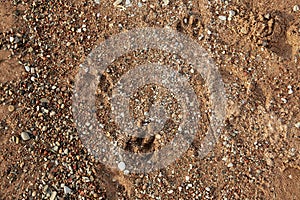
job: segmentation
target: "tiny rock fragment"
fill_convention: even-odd
[[[67,186],[64,186],[64,193],[67,194],[71,193],[71,189]]]
[[[300,9],[298,5],[294,5],[293,10],[295,12],[299,11]]]
[[[100,0],[95,0],[93,1],[97,4],[100,4]]]
[[[128,7],[132,6],[131,1],[130,0],[126,0],[125,2],[125,6]]]
[[[13,112],[15,108],[14,107],[13,105],[9,105],[8,107],[8,111],[11,112]]]
[[[126,167],[125,163],[123,162],[119,162],[118,164],[118,168],[122,171],[124,171]]]
[[[296,128],[300,128],[300,122],[297,122],[295,125]]]
[[[236,12],[234,10],[230,10],[229,12],[229,16],[231,19],[234,15],[235,17]]]
[[[26,141],[30,139],[30,137],[28,133],[29,132],[22,132],[21,135],[22,140]]]
[[[57,192],[55,191],[51,193],[50,200],[55,200],[57,195]]]
[[[14,37],[10,37],[9,40],[11,43],[14,42]]]
[[[116,7],[122,3],[122,0],[116,0],[113,4],[114,7]]]
[[[218,18],[223,21],[226,21],[227,19],[227,17],[225,16],[219,16]]]
[[[169,0],[163,0],[163,6],[165,6],[169,4]]]
[[[248,34],[248,29],[246,27],[242,27],[241,29],[241,33],[246,34]]]
[[[233,167],[233,163],[230,163],[226,166],[230,168]]]

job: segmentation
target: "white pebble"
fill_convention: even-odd
[[[223,21],[226,21],[227,19],[227,17],[225,16],[219,16],[218,18]]]
[[[233,167],[233,163],[230,163],[226,166],[230,168]]]
[[[114,7],[116,7],[123,2],[121,1],[123,0],[116,0],[113,4]]]
[[[169,0],[163,0],[163,5],[165,6],[169,4]]]
[[[122,171],[124,171],[126,167],[125,163],[123,162],[119,162],[118,164],[118,168]]]
[[[11,43],[14,41],[14,37],[10,37],[9,39]]]
[[[191,177],[187,176],[185,177],[186,181],[189,181],[190,178]]]
[[[300,10],[299,6],[297,5],[296,4],[293,8],[293,11],[296,12]]]
[[[295,125],[296,128],[300,128],[300,122],[297,122]]]
[[[95,0],[96,5],[97,4],[100,4],[100,0]]]
[[[25,68],[26,72],[30,72],[30,67],[29,66],[25,66]]]
[[[125,2],[125,6],[128,7],[132,6],[131,1],[130,0],[126,0]]]

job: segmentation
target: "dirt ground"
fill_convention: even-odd
[[[300,17],[300,0],[259,0],[255,1],[245,0],[202,0],[194,1],[180,0],[176,1],[144,0],[117,1],[69,0],[38,1],[34,0],[0,0],[0,199],[212,199],[300,199]],[[225,86],[228,104],[224,129],[212,152],[203,158],[197,156],[202,134],[207,130],[209,122],[208,114],[203,116],[202,124],[203,129],[187,151],[175,162],[163,169],[144,174],[128,174],[108,168],[90,154],[82,143],[75,127],[72,112],[72,97],[75,77],[80,65],[94,48],[106,39],[118,33],[138,27],[167,27],[189,36],[207,51],[219,69]],[[170,62],[172,56],[157,50],[150,50],[146,52],[135,52],[123,56],[114,62],[107,77],[99,86],[102,92],[98,96],[99,105],[104,105],[98,112],[99,121],[109,124],[105,129],[109,138],[118,142],[121,147],[137,153],[158,150],[169,138],[163,135],[161,140],[156,139],[144,141],[128,141],[115,133],[115,127],[109,123],[108,115],[110,104],[108,100],[112,85],[120,74],[121,66],[127,69],[139,64],[139,60],[145,60]],[[209,105],[205,87],[200,80],[192,81],[203,105]],[[153,95],[146,86],[137,96],[149,97]]]

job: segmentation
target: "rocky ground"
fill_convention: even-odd
[[[0,199],[196,199],[300,199],[300,72],[300,0],[256,0],[209,1],[205,0],[192,1],[144,0],[103,1],[99,0],[59,0],[47,1],[25,0],[0,0],[0,11],[0,172]],[[228,102],[225,126],[215,148],[202,160],[196,155],[201,139],[195,140],[188,150],[182,157],[166,168],[146,174],[129,174],[108,168],[87,152],[76,130],[72,113],[72,97],[75,77],[81,64],[94,47],[115,34],[138,27],[164,27],[166,26],[186,34],[208,51],[210,56],[218,67],[225,85]],[[121,57],[113,66],[127,66],[141,59],[159,60],[168,57],[162,51],[150,50],[144,54],[137,52]],[[158,149],[162,144],[160,138],[148,142],[147,149],[137,143],[133,146],[124,146],[129,150],[137,152]],[[116,140],[122,147],[122,139],[113,135],[114,127],[107,126],[107,130],[111,140]],[[202,123],[205,131],[210,121],[204,117]],[[204,97],[203,104],[207,103],[205,92],[201,92],[200,87],[198,93]],[[108,111],[109,106],[98,113],[99,118]],[[104,86],[99,85],[105,93],[109,93]],[[114,72],[107,75],[114,78]]]

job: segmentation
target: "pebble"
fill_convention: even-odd
[[[55,191],[51,193],[50,200],[55,200],[57,195],[57,192]]]
[[[21,135],[22,140],[26,141],[31,139],[30,138],[30,137],[28,133],[26,132],[22,132]]]
[[[122,171],[124,171],[126,167],[125,163],[123,162],[119,162],[118,164],[118,168]]]
[[[71,189],[69,187],[65,186],[64,187],[64,193],[67,194],[71,193]]]
[[[26,72],[30,72],[30,67],[26,65],[25,68]]]
[[[19,137],[17,136],[12,136],[12,141],[16,143],[17,145],[19,142]]]
[[[121,1],[123,0],[116,0],[113,4],[114,7],[116,7],[123,2]]]
[[[295,125],[296,128],[300,128],[300,122],[297,122]]]
[[[230,168],[233,167],[233,163],[230,163],[226,166]]]
[[[96,0],[94,1],[96,4],[100,4],[100,0]]]
[[[125,2],[125,6],[128,7],[132,6],[131,1],[130,0],[126,0]]]
[[[226,21],[227,19],[227,17],[225,16],[219,16],[218,18],[223,21]]]
[[[293,8],[293,11],[296,12],[300,10],[299,6],[297,5],[296,4]]]
[[[14,42],[14,37],[10,37],[9,39],[11,43]]]
[[[13,105],[9,105],[8,107],[8,111],[11,112],[13,112],[15,108],[14,107]]]
[[[248,31],[246,27],[242,27],[241,29],[241,33],[246,34],[248,34]]]
[[[229,16],[231,19],[234,15],[235,17],[236,12],[232,10],[230,10],[229,12]]]
[[[163,6],[165,6],[169,4],[169,0],[163,0]]]

